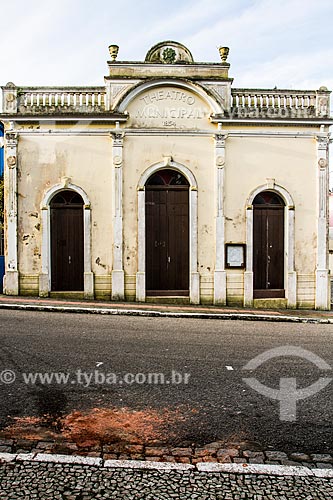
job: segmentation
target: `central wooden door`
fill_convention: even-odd
[[[273,192],[266,191],[257,195],[254,201],[253,240],[253,260],[254,282],[254,298],[281,298],[285,297],[284,281],[284,204],[281,198]]]
[[[152,176],[146,184],[146,210],[145,214],[146,228],[146,295],[189,295],[189,186],[185,178],[177,172],[170,170],[163,170]]]
[[[83,231],[83,200],[77,193],[68,190],[60,193],[52,200],[51,207],[51,291],[83,291],[84,287],[84,254]]]

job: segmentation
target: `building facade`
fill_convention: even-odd
[[[3,126],[0,122],[0,293],[3,293],[3,279],[5,271],[4,256],[4,243],[3,210],[3,183],[4,161],[4,153],[3,130]]]
[[[0,117],[5,129],[5,203],[6,265],[4,288],[8,295],[73,295],[100,299],[148,301],[167,300],[207,304],[330,309],[330,287],[328,231],[328,154],[330,117],[329,92],[325,87],[314,90],[242,89],[232,87],[233,80],[229,75],[228,48],[220,47],[220,63],[196,63],[190,51],[180,43],[169,41],[157,44],[148,51],[144,62],[117,61],[118,46],[109,46],[111,58],[104,86],[67,88],[40,87],[36,88],[18,87],[11,83],[3,87],[3,113]]]

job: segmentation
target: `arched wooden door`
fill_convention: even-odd
[[[146,295],[189,295],[189,184],[183,175],[176,171],[166,169],[153,174],[147,182],[145,189],[145,213],[146,235]]]
[[[285,298],[284,278],[284,203],[280,196],[273,192],[265,191],[257,195],[253,202],[254,217],[253,218],[253,261],[254,283],[254,298]]]
[[[83,201],[81,196],[75,192],[70,190],[65,190],[55,195],[50,204],[51,228],[51,291],[83,291],[84,287],[84,253],[83,220]]]

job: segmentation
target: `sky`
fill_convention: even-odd
[[[154,0],[98,0],[92,1],[80,0],[0,0],[1,45],[0,56],[0,86],[10,81],[20,86],[104,85],[103,77],[107,74],[108,46],[112,44],[120,45],[118,60],[125,61],[143,60],[150,47],[163,40],[173,40],[181,42],[189,48],[196,61],[220,62],[217,46],[221,45],[231,47],[228,61],[231,65],[230,76],[234,78],[233,87],[266,88],[317,89],[323,85],[333,90],[333,0]]]

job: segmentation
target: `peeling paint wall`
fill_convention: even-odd
[[[316,145],[314,140],[310,138],[293,138],[241,137],[227,139],[226,153],[225,186],[226,242],[241,243],[246,243],[245,209],[247,200],[252,192],[261,185],[265,186],[268,179],[275,179],[275,183],[281,186],[289,192],[295,204],[295,232],[296,250],[295,261],[296,271],[303,274],[314,273],[316,265],[317,199],[315,192],[316,182]]]
[[[70,178],[72,183],[82,188],[90,198],[92,213],[92,271],[99,275],[110,275],[112,267],[112,194],[111,149],[111,141],[110,137],[88,136],[79,137],[71,136],[53,136],[21,136],[19,142],[18,193],[18,202],[19,222],[18,229],[19,271],[23,274],[37,274],[41,272],[41,202],[46,192],[53,186],[60,183],[64,177]]]

